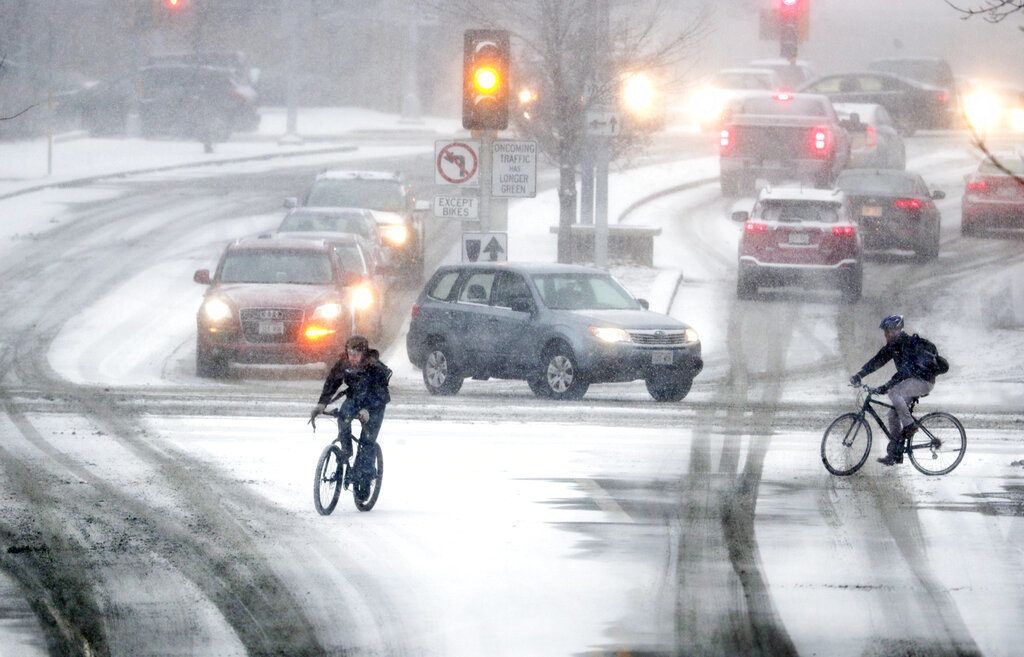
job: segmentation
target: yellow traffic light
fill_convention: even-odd
[[[475,69],[473,79],[477,90],[483,93],[492,93],[496,91],[500,83],[500,78],[496,68],[489,66],[480,66]]]

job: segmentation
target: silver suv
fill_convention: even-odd
[[[524,379],[539,398],[582,399],[591,383],[645,380],[649,392],[657,401],[677,401],[687,396],[695,376],[702,370],[701,345],[696,331],[676,319],[649,310],[646,300],[633,298],[613,277],[601,270],[571,265],[492,263],[441,266],[430,279],[412,309],[412,317],[407,339],[408,358],[423,371],[423,380],[430,394],[456,395],[466,377]]]

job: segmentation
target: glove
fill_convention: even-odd
[[[367,409],[360,409],[357,414],[357,416],[361,423],[366,423],[369,419],[369,413]]]
[[[871,391],[873,394],[882,395],[886,394],[889,386],[883,385],[872,389]]]
[[[861,377],[856,374],[851,377],[849,381],[851,386],[857,386],[861,385]]]
[[[311,411],[310,415],[309,424],[312,424],[315,429],[315,421],[316,417],[322,413],[325,408],[325,404],[317,404]]]

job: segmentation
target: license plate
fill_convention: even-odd
[[[284,331],[284,323],[280,321],[260,321],[258,325],[258,333],[262,335],[283,335]]]
[[[883,208],[876,206],[864,206],[861,210],[861,215],[867,217],[881,217],[883,212]]]
[[[652,365],[673,365],[673,351],[654,351],[651,353],[652,359]]]
[[[810,233],[791,232],[788,236],[788,240],[790,244],[802,245],[806,245],[810,244]]]

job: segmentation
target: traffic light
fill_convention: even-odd
[[[760,38],[770,40],[783,39],[789,41],[794,37],[800,41],[806,41],[809,35],[810,0],[762,0],[760,19]]]
[[[464,35],[463,123],[463,127],[470,130],[502,130],[508,127],[509,106],[508,87],[510,50],[508,32],[503,30],[467,30]]]

